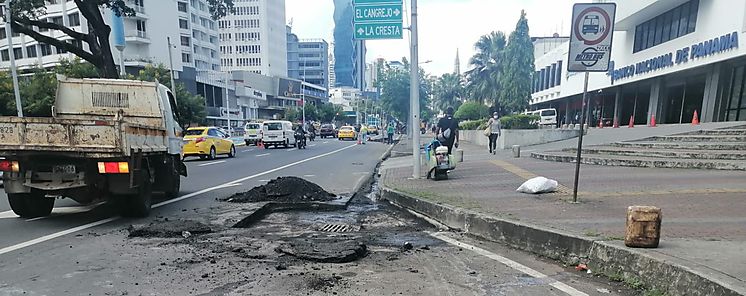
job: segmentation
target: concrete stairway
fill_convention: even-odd
[[[746,170],[746,126],[740,126],[726,129],[708,130],[701,130],[680,134],[664,136],[656,136],[628,142],[617,142],[606,145],[584,147],[581,163],[599,165],[662,168],[683,168],[729,170]],[[577,149],[565,149],[561,151],[539,152],[530,154],[534,158],[562,162],[575,162]]]

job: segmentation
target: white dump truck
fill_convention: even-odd
[[[3,173],[4,188],[11,208],[18,215],[25,218],[42,217],[50,214],[56,198],[70,198],[82,204],[91,204],[106,200],[116,203],[123,216],[141,217],[149,215],[153,191],[160,191],[171,197],[178,195],[181,176],[187,176],[186,167],[182,162],[182,130],[178,123],[178,114],[174,97],[168,88],[156,82],[104,79],[73,79],[60,77],[51,117],[0,117],[0,157],[0,169]]]

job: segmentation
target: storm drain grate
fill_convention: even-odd
[[[351,232],[359,230],[358,228],[352,225],[344,224],[325,224],[320,227],[319,228],[320,231],[329,232]]]

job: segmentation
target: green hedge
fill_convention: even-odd
[[[459,123],[459,129],[462,130],[475,130],[486,129],[487,119],[478,119],[480,120],[475,120],[463,121]]]
[[[501,124],[502,129],[538,129],[538,122],[540,119],[540,117],[536,115],[516,114],[504,116],[500,118]]]

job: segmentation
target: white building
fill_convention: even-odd
[[[640,0],[636,1],[617,1],[616,20],[611,59],[613,63],[608,73],[591,73],[589,84],[591,125],[596,125],[600,119],[604,119],[605,124],[614,119],[621,125],[626,125],[632,119],[637,124],[649,123],[655,117],[657,123],[690,123],[696,110],[700,120],[705,122],[746,120],[746,52],[740,35],[746,30],[746,1],[694,0]],[[537,59],[531,105],[531,109],[557,108],[561,122],[573,122],[580,108],[583,85],[583,73],[567,73],[568,46],[566,42]]]
[[[343,106],[344,110],[347,111],[353,110],[351,108],[356,102],[362,98],[362,93],[359,88],[349,87],[336,87],[330,89],[330,102],[334,104]]]
[[[249,71],[263,75],[284,77],[288,74],[286,33],[285,0],[234,0],[235,13],[228,16],[218,21],[218,25],[220,33],[220,49],[223,57],[221,61],[224,70],[231,71],[238,70]]]
[[[169,64],[167,37],[170,37],[173,47],[173,65],[181,80],[194,81],[195,70],[219,70],[218,38],[215,22],[211,19],[206,0],[128,0],[127,4],[136,11],[136,16],[124,18],[124,26],[126,46],[124,52],[124,63],[128,71],[134,71],[148,64]],[[14,34],[13,41],[17,67],[22,69],[33,67],[49,67],[57,65],[61,59],[71,59],[76,56],[48,44],[44,44],[22,34]],[[77,31],[88,32],[87,22],[73,1],[48,1],[45,15],[39,17],[40,20],[58,23]],[[8,41],[4,27],[0,27],[0,68],[9,68]],[[43,34],[59,39],[72,39],[61,32],[53,30],[38,30]],[[118,50],[112,46],[114,60],[117,65],[121,65]],[[107,23],[111,22],[111,10],[103,9],[104,19]],[[79,44],[87,49],[87,42]],[[113,45],[113,33],[111,39]]]

